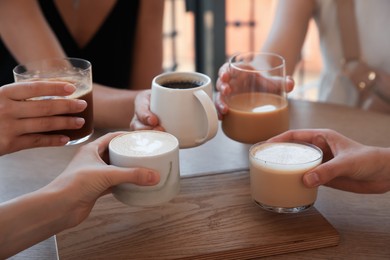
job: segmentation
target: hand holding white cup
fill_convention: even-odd
[[[151,102],[150,108],[153,113],[157,115],[160,121],[160,125],[169,133],[173,134],[179,141],[180,148],[185,148],[194,147],[202,144],[213,138],[216,134],[218,129],[218,117],[216,109],[213,102],[213,88],[210,78],[206,75],[194,72],[172,72],[159,75],[154,78],[152,83]]]
[[[113,188],[113,195],[120,201],[128,205],[135,206],[153,206],[168,202],[179,192],[180,186],[179,153],[178,140],[172,135],[165,132],[149,130],[140,130],[126,133],[118,136],[111,140],[109,147],[109,152],[110,164],[121,167],[141,167],[153,169],[160,173],[160,183],[154,186],[140,186],[133,184],[121,184]]]

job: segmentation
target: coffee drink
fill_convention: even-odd
[[[177,148],[177,140],[169,134],[163,132],[153,131],[135,131],[130,133],[117,137],[112,140],[110,144],[110,149],[114,152],[120,155],[128,157],[156,156],[170,152]],[[111,160],[115,162],[115,157]]]
[[[289,120],[288,103],[285,90],[286,82],[285,63],[284,58],[279,55],[272,53],[248,52],[236,54],[229,59],[228,73],[229,72],[228,82],[230,89],[224,96],[224,100],[228,108],[227,114],[223,115],[222,126],[223,131],[229,138],[242,143],[252,144],[266,140],[289,129]]]
[[[93,133],[93,118],[92,71],[90,62],[82,59],[72,58],[66,58],[62,59],[50,59],[33,62],[16,66],[13,71],[15,80],[15,82],[44,81],[60,81],[69,83],[74,85],[76,88],[75,92],[68,96],[49,96],[35,97],[28,100],[61,99],[81,99],[87,101],[87,106],[85,110],[79,113],[58,115],[55,116],[67,116],[84,118],[85,122],[81,128],[77,129],[65,129],[46,132],[41,134],[58,135],[64,135],[70,138],[68,144],[77,144],[85,141],[91,137]]]
[[[83,126],[79,129],[69,129],[57,130],[48,132],[44,132],[43,134],[56,135],[64,135],[70,137],[70,142],[86,138],[88,139],[93,133],[94,128],[93,125],[93,99],[92,90],[85,86],[83,87],[81,83],[68,80],[68,82],[76,86],[76,91],[71,95],[64,97],[41,97],[31,98],[30,100],[55,99],[80,99],[85,100],[88,104],[84,111],[79,113],[69,114],[63,114],[59,116],[64,116],[79,117],[84,118],[85,122]],[[55,81],[65,81],[60,79],[38,79],[36,80]]]
[[[159,119],[160,125],[169,133],[175,136],[179,141],[180,148],[187,148],[199,146],[211,139],[216,135],[218,128],[218,115],[212,98],[213,92],[213,87],[210,78],[206,75],[194,72],[170,72],[161,74],[155,77],[152,82],[150,105],[150,109]]]
[[[121,167],[143,167],[153,169],[160,173],[160,182],[154,186],[140,186],[132,184],[120,184],[113,189],[114,196],[120,201],[126,204],[134,206],[152,206],[167,202],[173,198],[179,191],[180,187],[179,155],[178,140],[171,134],[164,132],[148,130],[130,132],[119,136],[111,140],[109,147],[109,152],[110,164]]]
[[[286,99],[274,94],[257,92],[249,92],[231,96],[226,101],[230,111],[224,116],[222,123],[223,132],[231,139],[241,142],[251,144],[266,140],[289,129],[289,120],[288,103]]]
[[[312,169],[320,164],[322,160],[322,151],[313,145],[301,143],[268,143],[264,142],[252,146],[250,150],[250,167],[251,189],[252,196],[256,203],[266,209],[281,212],[298,212],[307,209],[315,202],[317,194],[317,188],[308,188],[304,185],[302,180],[304,173]]]
[[[173,81],[169,82],[163,83],[161,85],[164,87],[174,89],[189,89],[198,87],[203,85],[205,83],[198,81]]]

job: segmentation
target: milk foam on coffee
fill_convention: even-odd
[[[177,146],[177,141],[170,135],[166,133],[162,132],[140,131],[129,133],[118,137],[112,140],[111,147],[116,153],[121,154],[127,156],[146,156],[163,154],[172,150]]]
[[[265,167],[282,170],[294,170],[308,168],[312,168],[313,166],[318,164],[318,161],[322,156],[321,152],[314,148],[310,146],[302,144],[296,143],[270,143],[268,144],[264,144],[254,151],[253,152],[253,156],[257,163],[258,163]]]

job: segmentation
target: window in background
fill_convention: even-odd
[[[226,0],[224,1],[226,22],[222,24],[213,24],[213,30],[225,30],[225,47],[220,49],[226,49],[226,59],[233,54],[240,51],[260,50],[262,45],[268,34],[272,24],[277,0]],[[196,66],[195,41],[195,17],[193,12],[188,10],[188,4],[192,1],[215,1],[206,3],[208,4],[213,3],[217,6],[222,0],[165,0],[164,33],[164,70],[195,71]],[[298,67],[294,76],[297,85],[293,92],[289,94],[289,97],[315,101],[317,98],[317,82],[322,65],[319,49],[318,33],[313,20],[310,25],[302,53],[302,60]],[[209,32],[204,31],[203,38],[212,37],[216,34],[210,36]],[[207,10],[205,19],[211,19],[212,14]],[[218,46],[206,46],[212,50],[217,51]],[[202,58],[205,60],[211,59],[208,49],[207,56]],[[221,11],[220,8],[213,8],[214,12]],[[217,67],[223,64],[215,64]],[[208,38],[206,42],[210,42]]]
[[[187,12],[186,7],[186,0],[165,0],[164,21],[164,38],[163,42],[164,46],[163,50],[164,54],[163,67],[165,71],[171,71],[175,70],[182,71],[195,71],[194,30],[194,16],[192,12]]]

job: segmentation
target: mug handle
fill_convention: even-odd
[[[207,134],[203,138],[196,140],[196,143],[199,144],[203,143],[208,140],[212,138],[217,134],[218,128],[218,117],[216,109],[212,100],[204,90],[198,90],[193,93],[200,102],[206,114],[208,124],[207,128]]]

